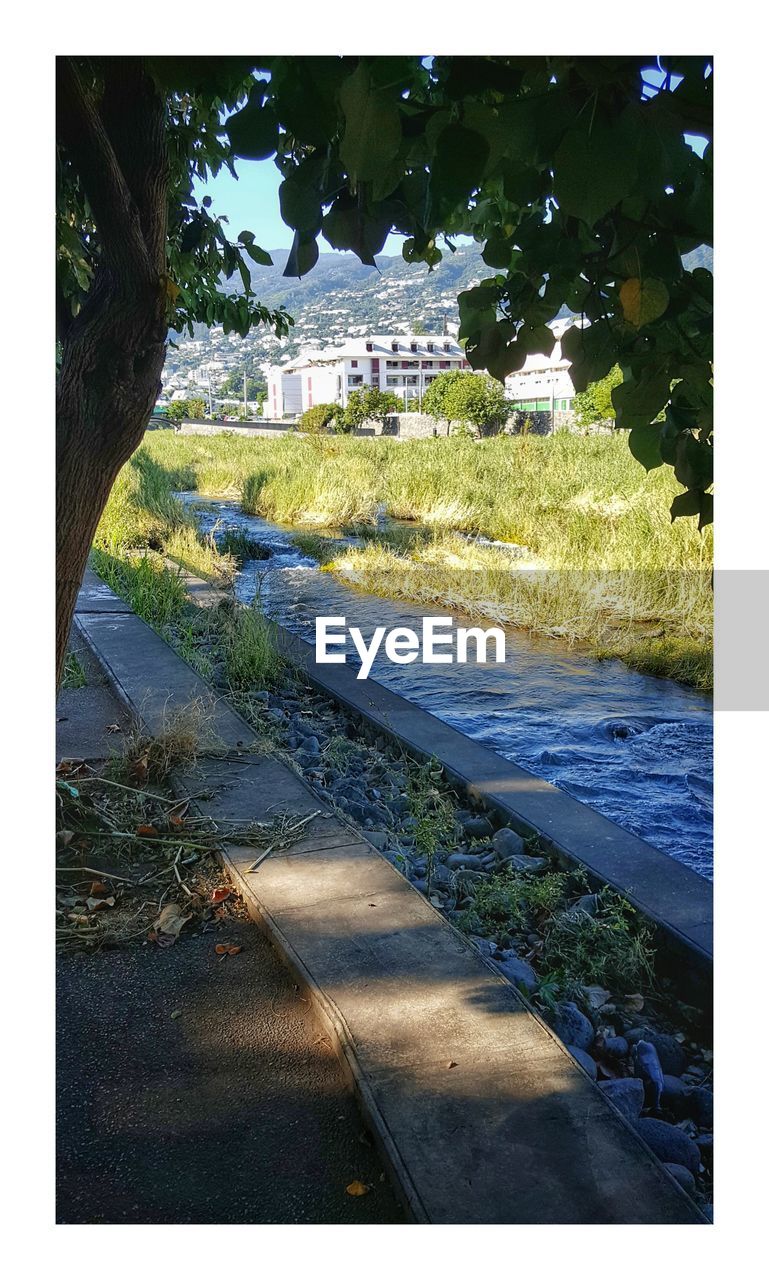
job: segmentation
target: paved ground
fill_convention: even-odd
[[[211,935],[183,937],[168,951],[138,944],[126,950],[60,957],[57,968],[58,1222],[73,1223],[395,1223],[404,1221],[329,1044],[268,942],[251,923],[231,922],[226,939],[244,946],[240,955],[220,961]],[[119,735],[106,734],[106,725],[125,721],[118,702],[98,679],[98,667],[83,658],[90,684],[61,694],[57,714],[58,756],[93,757],[119,746]],[[345,1187],[357,1179],[372,1188],[365,1196],[351,1197]]]
[[[66,956],[58,965],[58,1222],[69,1223],[392,1223],[404,1221],[343,1080],[337,1059],[269,944],[254,926],[244,923],[228,927],[228,940],[244,945],[240,956],[219,960],[210,935],[183,939],[166,951],[148,947],[93,956]],[[372,1187],[367,1196],[351,1197],[345,1189],[355,1179]]]

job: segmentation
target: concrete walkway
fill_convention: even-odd
[[[226,854],[233,878],[253,913],[304,984],[348,1068],[382,1151],[416,1221],[443,1223],[704,1223],[698,1210],[543,1023],[523,1003],[514,988],[489,967],[471,945],[352,828],[325,809],[301,779],[278,761],[248,752],[253,731],[209,691],[214,723],[227,755],[201,759],[195,772],[177,783],[210,797],[197,802],[204,813],[263,822],[281,811],[314,816],[300,842],[249,872],[255,850],[229,847]],[[122,695],[153,729],[173,705],[182,705],[202,683],[141,620],[89,589],[78,606],[78,626]]]
[[[57,960],[57,1220],[62,1223],[397,1223],[405,1220],[327,1034],[274,949],[252,923],[229,921],[226,940],[244,947],[239,956],[220,962],[211,935],[183,935],[170,951],[140,945],[95,955],[67,954]],[[60,692],[57,705],[57,756],[98,762],[120,749],[121,735],[108,727],[128,727],[129,717],[94,658],[73,639],[88,685]],[[355,1179],[370,1188],[365,1196],[351,1197],[345,1189]]]

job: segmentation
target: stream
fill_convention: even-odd
[[[712,879],[712,703],[709,697],[671,681],[637,673],[618,660],[596,661],[556,642],[512,628],[506,630],[506,663],[496,664],[395,665],[377,656],[370,676],[455,728],[548,781],[707,878]],[[266,614],[303,637],[314,641],[315,615],[342,615],[368,639],[375,626],[410,626],[420,634],[423,607],[361,593],[324,571],[294,544],[291,530],[243,513],[236,502],[203,500],[195,492],[176,495],[192,508],[202,532],[240,527],[270,552],[269,560],[246,560],[234,584],[237,598],[248,605],[258,596]],[[468,621],[455,613],[459,625],[492,625]],[[358,657],[348,641],[348,662]]]

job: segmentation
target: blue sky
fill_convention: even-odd
[[[266,250],[290,248],[294,234],[280,216],[278,193],[281,177],[273,159],[262,161],[237,160],[238,179],[233,178],[228,170],[222,170],[218,176],[195,186],[195,195],[199,198],[208,193],[213,201],[212,212],[228,216],[230,234],[235,238],[241,230],[247,229],[254,233],[257,243]],[[645,96],[651,96],[656,86],[662,83],[665,74],[655,68],[650,68],[643,74],[649,90]],[[382,252],[386,255],[400,255],[404,236],[390,235]],[[694,150],[701,155],[705,144],[705,139],[686,137]],[[317,240],[320,252],[334,252],[321,235]],[[680,82],[680,76],[673,79]]]

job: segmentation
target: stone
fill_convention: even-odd
[[[695,1141],[700,1153],[702,1163],[707,1171],[712,1174],[713,1170],[713,1133],[701,1134]]]
[[[624,1078],[600,1082],[599,1087],[604,1094],[623,1115],[633,1124],[640,1116],[644,1101],[644,1094],[643,1083],[635,1078]]]
[[[689,1114],[689,1106],[688,1101],[691,1090],[684,1081],[677,1077],[666,1073],[663,1077],[663,1087],[661,1097],[662,1105],[672,1113],[676,1119],[680,1119]]]
[[[548,860],[544,858],[525,855],[514,855],[506,860],[507,865],[516,871],[534,874],[544,870],[548,865]]]
[[[621,1060],[627,1057],[629,1052],[629,1045],[627,1040],[622,1036],[607,1036],[603,1038],[602,1048],[604,1053],[607,1057],[618,1060]]]
[[[318,755],[320,750],[320,745],[317,736],[313,735],[310,735],[302,739],[302,750],[312,755]]]
[[[468,853],[453,853],[447,858],[445,864],[448,869],[452,871],[465,869],[470,870],[482,870],[482,861],[480,857],[476,855]]]
[[[250,695],[252,701],[262,704],[267,705],[270,703],[270,693],[266,690],[259,690],[254,692]],[[275,701],[273,699],[273,705],[276,705]]]
[[[696,1191],[696,1181],[692,1172],[687,1168],[681,1165],[673,1163],[665,1163],[665,1167],[668,1171],[685,1191],[690,1194]]]
[[[527,994],[533,993],[538,985],[538,978],[531,965],[511,951],[506,951],[497,955],[494,960],[495,966],[499,971],[503,975],[516,987],[522,987]]]
[[[493,835],[493,827],[489,819],[483,816],[472,815],[461,823],[465,836],[469,838],[486,839]]]
[[[694,1174],[698,1172],[700,1165],[700,1151],[696,1144],[675,1126],[661,1120],[649,1117],[641,1117],[635,1121],[635,1129],[662,1163],[680,1164]]]
[[[689,1114],[698,1126],[707,1129],[713,1129],[713,1093],[708,1089],[701,1087],[693,1087],[689,1093],[688,1102]]]
[[[640,1040],[645,1040],[655,1046],[663,1072],[675,1076],[680,1076],[686,1068],[686,1054],[676,1039],[671,1035],[654,1031],[647,1027],[636,1027],[626,1032],[626,1037],[631,1045]]]
[[[644,1083],[646,1106],[658,1111],[664,1087],[664,1078],[662,1069],[655,1046],[650,1042],[640,1039],[633,1047],[633,1065],[634,1075]]]
[[[584,1050],[574,1045],[567,1044],[566,1047],[569,1052],[587,1073],[594,1082],[597,1078],[597,1067],[595,1062],[589,1054]]]
[[[382,852],[386,849],[389,841],[388,833],[383,830],[378,830],[374,829],[367,832],[367,837],[370,843],[378,850]]]
[[[579,898],[572,906],[570,910],[576,912],[578,911],[592,916],[596,915],[599,905],[600,900],[598,894],[586,894]]]
[[[411,880],[412,886],[422,894],[426,894],[427,890],[427,882],[425,879],[418,878]]]
[[[552,1025],[555,1032],[563,1042],[587,1050],[592,1046],[595,1036],[592,1024],[573,1002],[562,1002],[557,1005]]]
[[[525,843],[521,836],[508,827],[504,827],[493,834],[492,845],[496,853],[503,859],[517,855],[525,854]]]

